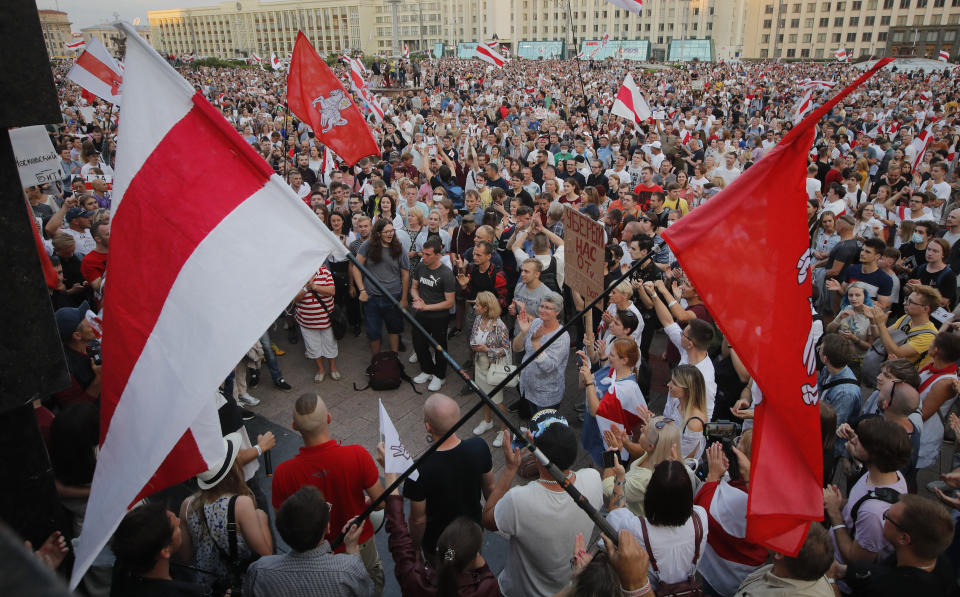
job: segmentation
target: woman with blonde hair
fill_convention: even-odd
[[[629,436],[624,432],[605,432],[604,437],[611,451],[626,449],[632,456],[638,456],[631,464],[622,481],[627,508],[637,516],[644,516],[644,498],[654,468],[661,462],[676,458],[681,450],[681,430],[668,417],[658,416],[650,419],[636,442],[631,442]],[[615,482],[615,468],[603,468],[603,495],[608,499],[612,496]]]
[[[469,341],[474,357],[475,370],[474,378],[479,388],[488,394],[494,388],[494,384],[489,383],[487,377],[491,366],[501,363],[509,364],[510,355],[509,348],[509,334],[506,324],[500,319],[501,307],[495,295],[487,290],[477,294],[473,307],[476,314]],[[491,408],[484,406],[484,420],[472,431],[476,435],[482,435],[494,427]],[[506,428],[501,422],[501,429],[493,443],[494,447],[501,447]],[[502,391],[490,397],[495,405],[501,405],[503,396]]]
[[[705,384],[702,373],[694,365],[682,364],[674,369],[670,380],[667,385],[668,397],[663,416],[671,419],[681,432],[681,458],[691,458],[699,460],[705,447],[706,440],[704,432],[707,419],[707,404]]]
[[[411,271],[419,262],[420,258],[415,246],[417,238],[424,227],[425,220],[425,216],[422,210],[418,207],[414,207],[407,210],[407,225],[402,229],[408,238],[408,242],[401,243],[407,248]]]

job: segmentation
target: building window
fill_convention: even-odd
[[[897,26],[906,26],[907,24],[907,16],[905,15],[901,15],[903,16],[898,16],[896,22]]]
[[[791,19],[791,22],[790,27],[795,29],[800,27],[800,19]]]
[[[786,54],[788,58],[792,58],[795,57],[795,49],[791,48],[790,48],[788,49],[787,50],[787,54]]]
[[[910,8],[910,0],[900,0],[899,5],[900,9],[906,9]]]
[[[807,33],[803,34],[802,39],[803,43],[811,43],[812,41],[812,34],[810,33]]]
[[[859,1],[853,1],[852,4],[852,10],[856,11],[860,11],[862,8],[862,1],[857,0]]]
[[[934,7],[936,8],[940,8],[944,7],[945,3],[945,0],[934,0]]]
[[[760,57],[763,59],[769,58],[768,57],[768,50],[766,49],[761,49],[760,53]]]
[[[916,8],[920,9],[925,8],[927,5],[927,0],[917,0]]]
[[[814,2],[809,2],[807,5],[807,11],[810,12],[815,12],[816,10],[816,3]]]
[[[807,48],[803,48],[805,49],[801,49],[801,53],[800,54],[802,58],[809,58],[810,54],[810,50]]]
[[[915,17],[914,15],[913,25],[918,26],[922,26],[924,23],[924,16],[922,15],[916,15]],[[936,34],[934,32],[930,32],[927,34],[931,33]],[[935,36],[933,39],[935,40]]]
[[[797,41],[797,34],[790,34],[788,37],[789,44],[790,43],[796,43]]]
[[[893,0],[884,0],[883,5],[883,9],[885,10],[892,9],[894,4]]]
[[[833,43],[837,43],[841,42],[842,38],[842,34],[840,33],[834,33],[833,36]]]
[[[800,13],[801,11],[801,6],[803,6],[799,3],[797,3],[793,5],[792,13]]]
[[[819,25],[821,28],[825,28],[829,26],[829,18],[821,18],[819,21]]]
[[[774,10],[772,9],[774,9],[773,5],[766,5],[765,8],[765,14],[773,14]]]
[[[885,42],[887,39],[888,32],[886,31],[881,31],[883,32],[878,32],[878,34],[877,41],[881,41]]]
[[[875,17],[873,16],[869,16],[865,17],[865,26],[869,27],[874,25],[875,23]]]
[[[881,26],[889,26],[891,18],[889,15],[885,15],[887,16],[881,16],[881,20],[880,22]]]
[[[847,42],[852,43],[856,41],[856,33],[854,32],[849,32],[851,33],[847,33],[846,40]]]
[[[824,50],[822,49],[816,49],[815,52],[815,56],[814,54],[815,59],[822,59],[824,56]]]
[[[837,27],[842,27],[844,21],[843,17],[835,17],[834,22],[834,26]]]
[[[808,18],[806,19],[805,20],[805,25],[804,23],[805,28],[813,28],[814,24],[814,19],[812,18]]]
[[[761,42],[764,44],[768,44],[770,40],[770,34],[763,34],[761,37]]]
[[[852,27],[857,27],[859,24],[859,17],[854,16],[850,18],[849,22],[849,26]]]
[[[861,41],[866,42],[868,42],[872,40],[872,33],[870,32],[863,32]]]
[[[829,2],[823,2],[821,6],[821,11],[824,12],[829,12],[831,7],[831,3]]]
[[[772,20],[770,19],[765,19],[763,23],[763,28],[766,29],[770,29],[772,24]],[[662,29],[662,23],[661,25],[661,31]]]

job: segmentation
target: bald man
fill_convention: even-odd
[[[433,556],[437,539],[446,526],[459,516],[466,516],[480,524],[482,514],[481,493],[485,499],[489,496],[494,484],[491,453],[484,439],[475,436],[463,441],[454,433],[428,458],[420,465],[418,481],[407,480],[403,489],[404,497],[411,500],[410,531],[416,545],[421,545],[426,556]],[[431,394],[424,403],[424,423],[431,443],[438,441],[461,417],[459,406],[454,400],[444,394]]]
[[[377,466],[370,454],[360,445],[341,445],[331,438],[329,428],[332,418],[322,398],[317,393],[304,393],[295,402],[292,427],[302,436],[304,445],[296,455],[276,467],[272,484],[272,505],[277,511],[285,500],[305,485],[313,485],[322,492],[326,501],[331,504],[328,540],[333,540],[350,519],[362,513],[366,508],[365,498],[376,499],[383,491]],[[383,568],[373,537],[374,530],[370,524],[365,524],[359,539],[360,555],[374,585],[376,594],[382,595],[385,580]],[[335,552],[344,553],[344,545],[340,545]]]

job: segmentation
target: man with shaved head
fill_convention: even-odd
[[[272,484],[272,501],[274,509],[278,510],[285,500],[307,484],[317,487],[331,506],[328,541],[332,541],[352,518],[362,513],[366,507],[365,498],[376,499],[383,491],[376,463],[366,449],[358,445],[340,445],[338,441],[331,439],[329,428],[332,418],[323,400],[315,393],[304,393],[295,402],[292,427],[303,437],[304,445],[296,455],[276,467]],[[365,524],[359,538],[359,551],[365,567],[374,584],[376,595],[382,594],[384,583],[384,572],[373,537],[374,530],[370,524]],[[345,548],[342,544],[335,552],[342,553]]]
[[[491,453],[483,438],[473,437],[463,441],[454,433],[429,457],[419,467],[419,476],[416,481],[406,480],[402,495],[411,500],[410,515],[410,531],[415,543],[422,546],[424,553],[431,557],[434,553],[437,539],[448,524],[460,516],[466,516],[480,524],[482,512],[480,496],[488,497],[494,485]],[[437,393],[429,396],[424,405],[424,423],[430,442],[436,442],[455,425],[461,416],[459,405],[450,397]]]

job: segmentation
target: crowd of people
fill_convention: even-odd
[[[753,409],[761,393],[659,233],[715,197],[773,148],[792,126],[803,80],[833,81],[837,87],[812,94],[816,104],[861,74],[853,65],[765,62],[696,63],[637,71],[630,62],[510,61],[500,70],[481,62],[447,59],[375,64],[370,83],[406,86],[377,96],[386,118],[366,115],[382,153],[344,166],[307,126],[284,111],[284,74],[251,69],[179,68],[365,267],[331,256],[278,316],[278,324],[315,364],[314,387],[299,388],[291,418],[304,446],[275,470],[269,500],[255,478],[260,457],[277,442],[270,432],[251,439],[243,425],[260,401],[254,396],[264,362],[277,389],[291,391],[277,360],[280,350],[267,330],[215,393],[228,457],[183,488],[171,512],[168,497],[132,508],[80,586],[86,595],[359,595],[382,595],[387,574],[395,576],[403,595],[892,595],[908,590],[931,596],[956,594],[960,548],[953,521],[960,515],[960,456],[952,452],[960,421],[955,411],[960,357],[957,280],[960,264],[960,192],[954,154],[959,132],[956,71],[881,70],[821,120],[807,170],[808,217],[816,315],[825,330],[817,346],[823,448],[824,522],[812,524],[798,555],[774,553],[746,538]],[[50,292],[73,386],[37,404],[62,503],[71,516],[65,535],[79,534],[96,460],[101,373],[97,321],[108,272],[112,173],[116,157],[117,109],[100,101],[86,106],[57,65],[64,123],[48,128],[65,168],[62,184],[25,188],[25,196],[62,284]],[[342,390],[339,349],[366,339],[373,365],[402,360],[426,395],[422,413],[426,432],[439,446],[398,489],[381,499],[398,475],[383,472],[384,455],[344,441],[322,396]],[[477,427],[453,429],[461,414],[444,351],[467,354],[474,381],[490,392],[513,366],[524,363],[514,386],[492,396],[493,407],[523,424],[529,437],[619,535],[606,538],[541,463],[524,451],[488,407]],[[585,300],[566,283],[563,216],[572,208],[603,225],[605,301],[577,319]],[[634,124],[609,113],[625,73],[633,72],[655,115]],[[394,569],[385,569],[375,543],[375,522],[354,520],[373,501],[379,501]],[[482,556],[485,530],[499,532],[509,543],[506,567],[495,573]],[[67,551],[56,539],[38,552],[55,568]],[[439,345],[403,321],[407,309]],[[660,361],[670,370],[664,388],[650,364]],[[491,447],[503,451],[504,467],[495,475]],[[737,256],[703,254],[719,266]],[[929,129],[930,141],[919,149],[914,139]],[[575,469],[581,449],[591,460]]]

